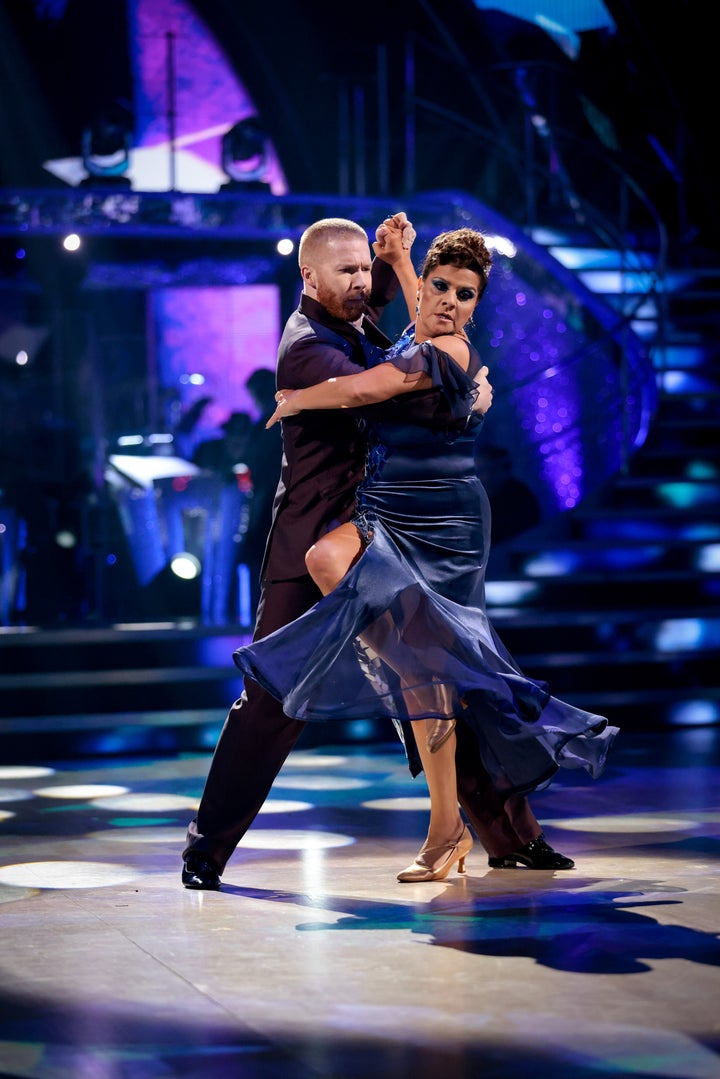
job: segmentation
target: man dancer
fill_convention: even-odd
[[[321,597],[306,570],[305,553],[323,533],[352,516],[355,490],[363,474],[365,445],[352,414],[339,412],[304,413],[283,425],[284,454],[262,570],[262,584],[254,635],[258,639],[298,617]],[[277,384],[286,388],[301,388],[366,367],[370,350],[391,344],[372,319],[399,291],[392,268],[382,260],[382,246],[375,246],[379,256],[371,263],[368,237],[361,227],[346,219],[324,219],[307,228],[298,247],[303,288],[299,309],[289,317],[278,348]],[[223,868],[264,803],[278,773],[305,725],[285,715],[279,702],[250,679],[242,695],[230,709],[215,750],[196,818],[189,825],[183,857],[182,883],[190,889],[218,889]],[[458,736],[458,794],[461,805],[495,867],[509,867],[521,863],[531,868],[568,869],[574,863],[548,847],[525,797],[502,798],[495,792],[470,742]],[[409,247],[415,232],[403,212],[383,223]]]

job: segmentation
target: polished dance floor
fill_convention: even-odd
[[[289,758],[260,817],[230,862],[219,894],[182,889],[179,874],[185,826],[201,795],[208,755],[0,767],[0,916],[1,922],[0,1075],[38,1079],[166,1079],[411,1077],[415,1079],[569,1079],[600,1076],[717,1079],[720,1074],[720,728],[699,728],[671,734],[621,735],[606,774],[597,782],[569,772],[532,800],[551,843],[577,860],[575,871],[490,870],[478,843],[470,855],[467,874],[432,884],[397,884],[394,875],[411,861],[424,835],[427,807],[423,780],[410,780],[399,746],[299,746]]]

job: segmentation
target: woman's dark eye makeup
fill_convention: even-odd
[[[473,300],[475,294],[474,290],[467,288],[461,288],[457,294],[458,300],[463,301]],[[448,282],[443,279],[437,278],[433,278],[432,283],[433,287],[438,291],[443,293],[448,291],[449,287]]]

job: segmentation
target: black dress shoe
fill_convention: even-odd
[[[530,869],[537,870],[568,870],[575,867],[574,861],[554,850],[545,840],[542,832],[536,839],[524,845],[511,854],[501,857],[489,857],[488,863],[491,868],[515,868],[520,864]]]
[[[190,852],[184,860],[182,875],[182,882],[185,887],[191,889],[220,890],[220,875],[214,862],[203,854]]]

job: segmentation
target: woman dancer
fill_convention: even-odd
[[[525,793],[548,783],[559,767],[586,769],[593,777],[600,775],[616,731],[605,718],[582,711],[551,696],[546,686],[525,677],[496,635],[484,608],[484,576],[489,557],[489,501],[473,467],[473,442],[492,395],[480,358],[464,331],[487,285],[492,258],[480,232],[461,228],[436,237],[428,252],[418,281],[409,256],[387,231],[378,235],[384,258],[392,261],[409,305],[417,302],[415,323],[369,370],[296,391],[279,391],[277,410],[268,422],[287,421],[304,409],[361,408],[370,433],[365,477],[358,490],[355,520],[329,533],[308,552],[306,565],[325,597],[296,622],[234,653],[237,666],[281,700],[286,714],[305,720],[349,719],[388,716],[403,735],[409,720],[414,738],[403,738],[409,757],[418,751],[430,792],[431,810],[427,839],[413,864],[397,876],[401,882],[444,879],[457,862],[461,873],[473,840],[459,813],[454,766],[455,723],[466,722],[477,737],[482,758],[498,791]]]

